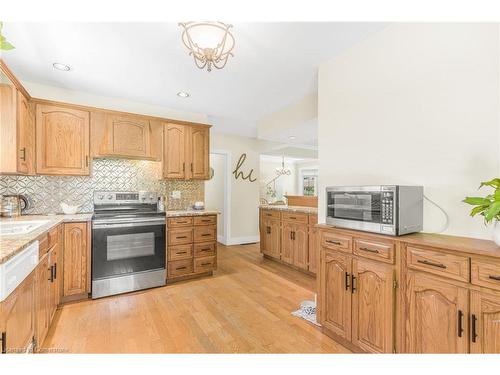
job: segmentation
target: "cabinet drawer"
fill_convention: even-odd
[[[193,261],[192,259],[189,259],[185,260],[180,260],[169,262],[168,263],[168,278],[171,278],[185,275],[193,273]]]
[[[206,225],[215,225],[217,222],[217,217],[215,216],[202,216],[198,217],[195,217],[194,220],[194,224],[195,226]]]
[[[193,224],[193,218],[191,217],[172,217],[167,219],[167,226],[168,228],[173,227],[179,227],[192,226]]]
[[[500,290],[500,261],[491,259],[486,260],[480,259],[471,259],[471,283],[475,285],[486,287],[494,289]]]
[[[281,212],[277,210],[275,210],[263,209],[261,213],[262,217],[265,218],[271,218],[280,219],[281,217]]]
[[[194,247],[194,257],[201,257],[212,256],[216,254],[216,242],[211,242],[213,243],[203,243],[195,244]]]
[[[303,223],[307,224],[309,220],[308,215],[303,213],[283,212],[282,215],[282,220],[285,221],[292,221],[298,223]]]
[[[389,263],[394,263],[394,244],[392,243],[378,242],[366,239],[360,239],[354,238],[354,244],[353,253],[360,256],[367,258],[378,260]]]
[[[314,225],[318,223],[318,216],[314,214],[309,214],[309,223],[310,225]]]
[[[195,258],[194,261],[194,272],[197,273],[209,272],[215,269],[215,264],[216,264],[215,260],[215,256],[210,256],[212,257]]]
[[[48,252],[49,248],[48,243],[49,245],[48,235],[45,234],[41,237],[39,237],[39,258],[41,259],[43,255],[44,255]]]
[[[58,234],[59,230],[57,226],[49,231],[47,236],[48,242],[48,249],[50,249],[55,245],[58,243]]]
[[[193,245],[189,244],[190,245],[183,245],[173,246],[168,248],[168,260],[171,261],[186,259],[188,259],[192,258],[193,254]]]
[[[193,231],[192,227],[187,229],[177,229],[169,230],[168,233],[168,244],[171,245],[176,245],[189,244],[193,242]]]
[[[424,248],[411,246],[407,246],[407,264],[408,268],[413,269],[420,270],[457,280],[465,282],[469,282],[469,259],[468,257],[435,251]]]
[[[345,252],[350,253],[352,252],[352,237],[343,236],[333,233],[325,232],[321,232],[321,246],[328,248]]]
[[[198,227],[194,227],[194,242],[207,242],[216,241],[216,237],[217,235],[216,230],[216,226],[202,226]]]

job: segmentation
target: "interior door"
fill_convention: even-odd
[[[289,264],[293,264],[294,248],[293,233],[295,229],[295,225],[291,223],[287,222],[283,222],[282,237],[281,260]]]
[[[471,341],[470,348],[471,353],[500,353],[500,295],[496,295],[483,292],[471,291],[471,309],[470,313],[471,319]]]
[[[334,333],[348,340],[351,340],[351,306],[352,294],[350,288],[350,279],[352,267],[352,261],[349,256],[336,252],[325,250],[321,263],[320,295],[322,299],[321,301],[321,324]]]
[[[294,229],[293,238],[293,247],[294,251],[293,258],[293,264],[297,267],[306,270],[308,269],[308,233],[308,229],[307,225],[296,224]]]
[[[468,347],[468,290],[436,278],[431,278],[428,274],[417,272],[410,272],[408,278],[407,298],[408,310],[406,326],[407,344],[407,352],[412,353],[468,353]]]
[[[185,158],[186,150],[185,146],[186,138],[186,126],[182,125],[168,123],[165,125],[164,134],[164,154],[163,163],[164,176],[165,178],[180,179],[184,179],[186,176],[186,165]]]
[[[352,307],[352,342],[359,347],[368,352],[379,353],[391,353],[393,349],[394,303],[394,290],[393,286],[394,274],[393,266],[377,262],[360,259],[353,259],[354,289]]]
[[[189,144],[190,172],[190,177],[194,179],[209,179],[209,129],[205,127],[190,126],[189,136],[190,134]]]

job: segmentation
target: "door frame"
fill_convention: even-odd
[[[225,179],[224,184],[224,191],[223,218],[224,235],[217,235],[217,241],[225,245],[229,244],[231,237],[230,225],[231,221],[230,213],[231,211],[231,173],[231,151],[226,150],[222,149],[212,149],[209,154],[218,154],[224,156],[224,175]]]

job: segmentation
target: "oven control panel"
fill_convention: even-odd
[[[382,224],[393,224],[394,220],[394,192],[382,192],[381,201],[381,220]]]
[[[158,194],[154,192],[139,191],[135,192],[99,191],[94,191],[94,205],[113,204],[117,205],[122,204],[156,204],[158,200]]]

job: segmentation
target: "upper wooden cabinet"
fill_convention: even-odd
[[[36,170],[38,174],[67,175],[89,175],[90,168],[89,151],[89,112],[74,109],[61,106],[37,104],[36,111]]]
[[[102,157],[107,156],[153,160],[161,160],[162,154],[162,136],[163,126],[161,122],[151,120],[147,117],[130,115],[101,112],[93,112],[91,115],[91,153],[93,157]]]
[[[167,123],[164,128],[164,158],[163,177],[169,179],[209,179],[210,170],[209,163],[209,127],[197,125],[186,125]]]
[[[35,174],[35,134],[34,109],[28,98],[12,83],[4,72],[0,69],[0,147],[2,151],[2,156],[0,159],[0,173],[9,174]]]

